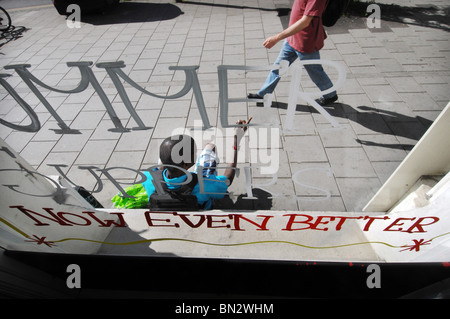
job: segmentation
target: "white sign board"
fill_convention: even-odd
[[[2,140],[1,149],[0,236],[3,248],[16,250],[96,254],[110,254],[221,258],[279,260],[344,261],[348,262],[367,261],[398,261],[405,262],[417,260],[445,262],[450,259],[448,245],[450,236],[449,225],[448,191],[442,194],[428,206],[401,213],[368,213],[277,211],[255,211],[153,212],[145,210],[94,209],[70,187],[64,187],[64,180],[57,181],[38,173]]]

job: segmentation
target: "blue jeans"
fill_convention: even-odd
[[[298,57],[301,60],[305,60],[320,59],[319,51],[315,51],[311,53],[303,53],[296,50],[290,46],[286,40],[285,41],[275,64],[279,65],[280,61],[284,60],[288,61],[290,66]],[[303,65],[311,79],[321,91],[325,91],[333,86],[333,84],[328,76],[323,69],[322,65],[318,64],[313,65]],[[261,96],[273,92],[280,79],[278,70],[272,70],[269,74],[265,82],[258,93]],[[323,96],[326,98],[334,97],[337,93],[335,91]]]

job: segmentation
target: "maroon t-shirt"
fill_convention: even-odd
[[[305,15],[314,17],[311,22],[310,25],[301,31],[287,38],[288,43],[295,49],[300,52],[309,53],[319,50],[324,47],[324,41],[327,37],[322,23],[322,14],[326,6],[327,0],[295,0],[291,12],[290,21],[289,26],[300,20]]]

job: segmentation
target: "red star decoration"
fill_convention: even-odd
[[[39,238],[38,236],[34,235],[33,236],[35,239],[24,240],[27,242],[36,242],[38,246],[39,245],[44,244],[48,246],[48,247],[57,246],[51,241],[45,241],[46,237],[43,237]]]
[[[426,241],[423,239],[419,239],[421,240],[413,240],[414,244],[415,245],[405,245],[401,247],[407,247],[406,249],[400,250],[403,251],[411,251],[415,250],[417,252],[419,251],[421,246],[428,245],[432,244],[431,243],[431,240]]]

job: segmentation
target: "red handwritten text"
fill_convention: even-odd
[[[374,225],[382,227],[383,231],[390,232],[422,233],[427,232],[425,228],[440,221],[438,217],[428,217],[392,218],[388,216],[335,216],[299,214],[287,214],[279,215],[267,213],[261,214],[241,214],[237,213],[223,214],[210,214],[167,212],[156,212],[146,211],[142,214],[146,223],[150,227],[164,227],[181,228],[181,225],[194,229],[203,228],[213,229],[226,228],[235,231],[255,230],[260,231],[270,231],[269,225],[273,227],[275,219],[282,219],[276,224],[278,229],[282,226],[281,231],[300,231],[304,230],[327,231],[341,231],[349,220],[359,220],[363,231],[370,231]],[[36,212],[21,206],[9,206],[18,210],[35,222],[34,226],[47,226],[51,225],[70,226],[81,226],[98,225],[98,227],[126,227],[124,213],[118,212],[109,212],[111,219],[100,218],[94,211],[84,211],[80,213],[55,212],[53,208],[42,208],[43,212]]]

